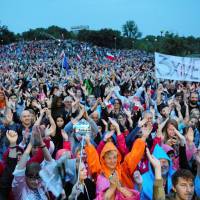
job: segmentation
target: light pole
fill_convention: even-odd
[[[3,34],[3,29],[1,25],[1,19],[0,21],[0,38]],[[2,37],[0,43],[3,44],[3,40]]]
[[[115,51],[116,49],[116,42],[117,38],[115,37],[114,36],[115,44]]]
[[[134,49],[134,39],[132,42],[132,49]]]
[[[146,40],[146,51],[149,51],[149,39],[148,38],[144,39]]]
[[[154,46],[155,44],[155,50],[157,53],[157,43],[158,45],[157,41],[158,41],[156,37],[154,40],[155,41]]]

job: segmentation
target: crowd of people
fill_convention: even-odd
[[[152,54],[136,50],[117,50],[94,46],[90,44],[71,40],[60,41],[52,40],[44,41],[26,41],[0,46],[0,191],[0,200],[45,200],[49,199],[108,200],[196,200],[200,198],[200,83],[169,80],[159,80],[155,77],[154,68],[154,58]],[[68,68],[63,70],[62,61],[64,51],[67,58]],[[114,59],[110,60],[106,58],[107,53],[113,54]]]

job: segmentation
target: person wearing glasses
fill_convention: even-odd
[[[36,162],[29,162],[29,156],[33,147],[37,147],[42,149],[43,154],[44,158],[47,162],[51,162],[52,160],[51,156],[47,148],[45,143],[43,141],[42,136],[41,136],[44,131],[41,126],[38,126],[34,128],[31,139],[21,158],[16,167],[13,173],[14,177],[12,184],[12,188],[13,196],[15,200],[46,200],[48,199],[47,195],[48,195],[45,190],[41,180],[39,174],[41,167],[40,163]]]

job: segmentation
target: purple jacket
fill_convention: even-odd
[[[37,189],[38,192],[36,193],[39,195],[37,195],[32,191],[34,190],[29,189],[29,188],[26,183],[25,176],[25,169],[20,170],[16,168],[14,172],[13,171],[14,178],[12,184],[12,189],[13,195],[15,200],[48,200],[45,194],[44,188],[42,186]]]

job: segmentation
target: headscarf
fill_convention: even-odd
[[[104,147],[100,155],[101,171],[107,179],[108,178],[109,178],[111,174],[111,171],[106,165],[104,157],[107,152],[112,151],[116,151],[117,153],[117,163],[115,171],[116,172],[119,179],[120,181],[121,179],[121,166],[120,164],[121,160],[121,156],[118,150],[115,145],[111,142],[107,142]]]

